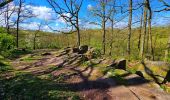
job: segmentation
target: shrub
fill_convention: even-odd
[[[0,33],[0,55],[4,56],[5,57],[9,56],[11,53],[11,52],[14,48],[15,44],[14,37],[13,36],[6,33]]]

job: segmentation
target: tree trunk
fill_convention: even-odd
[[[18,15],[17,21],[17,25],[16,36],[16,45],[18,49],[19,46],[19,19],[20,19]]]
[[[5,17],[6,21],[5,19],[6,23],[6,30],[8,34],[10,34],[9,29],[10,29],[9,24],[9,6],[7,5],[6,18]]]
[[[141,36],[142,32],[143,18],[143,10],[142,8],[142,12],[140,20],[140,26],[139,33],[140,31],[139,35],[138,44],[138,49],[140,50]]]
[[[170,34],[169,36],[166,49],[165,52],[165,56],[164,61],[167,61],[169,56],[170,46]]]
[[[147,6],[146,2],[147,4],[146,0],[144,2],[145,6],[144,4],[144,19],[143,28],[141,36],[141,40],[140,49],[139,56],[143,61],[144,57],[144,53],[145,41],[146,33],[147,19]]]
[[[113,20],[111,22],[111,33],[110,46],[110,50],[109,54],[111,57],[112,53],[113,43],[113,39],[114,29],[113,24],[114,26],[114,17]]]
[[[77,11],[76,23],[77,35],[77,46],[79,47],[81,45],[80,40],[80,35],[79,22],[78,12]]]
[[[106,50],[106,40],[105,42],[106,34],[106,20],[105,11],[106,7],[105,9],[105,4],[103,4],[102,11],[103,14],[102,19],[102,29],[103,31],[102,42],[103,54],[105,54]],[[103,3],[104,3],[104,2],[103,1]]]
[[[132,0],[129,0],[129,16],[128,29],[128,39],[127,48],[127,52],[129,60],[130,60],[130,54],[131,50],[130,52],[131,47],[130,43],[131,45],[131,31],[132,17]]]
[[[19,30],[20,16],[22,4],[22,0],[19,1],[19,6],[17,14],[17,23],[16,21],[17,26],[16,35],[17,33],[16,39],[16,44],[18,49],[19,47]]]
[[[152,25],[151,27],[152,14],[152,11],[150,6],[150,2],[151,1],[147,0],[148,4],[149,15],[148,22],[148,32],[150,43],[150,52],[152,56],[152,60],[154,60],[154,51],[152,41],[152,34],[151,29]]]
[[[103,31],[103,37],[102,35],[103,39],[102,41],[103,49],[103,54],[105,54],[106,50],[106,40],[105,42],[106,34],[105,25],[105,21],[103,21],[103,29],[102,27]],[[104,19],[105,19],[105,18],[104,17]]]

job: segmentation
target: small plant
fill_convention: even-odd
[[[101,50],[99,49],[95,49],[93,52],[93,58],[96,58],[101,57],[102,53],[101,55]]]
[[[5,57],[9,56],[13,50],[15,45],[14,37],[13,36],[6,33],[1,33],[0,36],[0,55],[4,56]]]

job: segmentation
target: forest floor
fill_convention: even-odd
[[[101,58],[94,59],[90,60],[96,63],[90,64],[89,65],[89,61],[82,61],[83,56],[76,53],[66,53],[61,50],[38,50],[29,54],[23,55],[18,58],[14,60],[10,60],[9,63],[12,67],[10,71],[0,73],[1,78],[0,81],[0,99],[19,100],[17,99],[32,100],[38,99],[67,100],[65,99],[72,100],[77,100],[81,99],[86,100],[170,100],[170,94],[167,93],[160,89],[160,87],[156,84],[145,79],[135,74],[130,73],[126,72],[117,76],[109,77],[108,73],[104,73],[108,64],[109,60]]]

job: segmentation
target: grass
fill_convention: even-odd
[[[14,69],[10,66],[9,62],[4,59],[0,59],[0,73],[13,70]]]
[[[32,52],[29,50],[24,50],[26,51],[22,50],[17,49],[13,50],[11,54],[8,58],[11,59],[15,59],[21,57],[23,55],[30,54]]]
[[[11,98],[14,100],[22,99],[27,100],[43,99],[54,100],[65,100],[69,98],[71,98],[71,100],[79,100],[78,97],[79,96],[68,87],[67,86],[63,86],[50,80],[45,79],[41,79],[37,77],[30,74],[23,73],[19,73],[21,74],[18,74],[14,77],[10,79],[4,80],[0,80],[0,90],[1,88],[0,94],[0,98],[3,99],[7,100]]]

